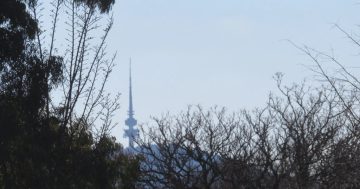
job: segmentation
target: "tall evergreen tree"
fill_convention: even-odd
[[[63,56],[50,56],[45,58],[39,53],[39,45],[36,41],[36,36],[40,30],[36,19],[27,8],[35,5],[37,0],[1,0],[0,5],[0,188],[112,188],[125,186],[129,188],[134,187],[135,182],[129,183],[122,181],[131,174],[134,181],[138,175],[138,158],[123,154],[120,145],[110,136],[105,134],[96,140],[92,132],[88,128],[87,123],[80,120],[71,120],[74,127],[69,127],[64,123],[59,113],[55,112],[51,113],[47,110],[49,94],[64,78],[63,69],[64,69]],[[97,9],[104,13],[108,12],[115,0],[73,0],[77,6],[84,5]]]

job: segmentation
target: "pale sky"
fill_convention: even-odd
[[[119,124],[113,131],[114,136],[123,141],[124,122],[128,105],[128,61],[130,56],[133,61],[133,84],[135,116],[139,123],[149,122],[151,116],[159,116],[167,112],[174,113],[185,110],[188,105],[197,104],[207,107],[215,105],[227,107],[231,111],[237,111],[243,108],[252,108],[264,105],[269,92],[275,90],[275,83],[272,77],[277,72],[284,72],[287,83],[298,82],[314,74],[302,65],[311,65],[311,61],[304,55],[285,40],[290,40],[300,45],[305,44],[322,51],[329,51],[334,50],[334,54],[346,63],[356,60],[358,51],[342,33],[332,27],[335,22],[350,32],[358,32],[360,3],[354,0],[210,0],[117,0],[113,9],[115,22],[108,41],[108,48],[111,53],[117,51],[117,64],[107,88],[112,92],[121,92],[121,110],[117,112],[115,119]]]

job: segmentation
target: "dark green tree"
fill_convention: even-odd
[[[41,52],[41,47],[37,40],[41,31],[36,17],[28,9],[36,6],[37,0],[1,0],[0,5],[0,188],[118,188],[122,187],[131,188],[135,187],[135,182],[138,175],[138,157],[124,154],[120,145],[107,133],[103,132],[95,136],[93,131],[89,130],[91,123],[81,118],[65,120],[69,124],[64,124],[63,107],[55,107],[49,111],[50,97],[50,92],[65,80],[64,69],[64,58],[59,55],[55,56],[51,54]],[[98,9],[102,13],[108,12],[115,0],[74,0],[74,6],[86,6],[94,10]]]

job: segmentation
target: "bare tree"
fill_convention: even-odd
[[[52,7],[51,12],[51,27],[49,31],[45,30],[43,26],[40,27],[41,31],[37,32],[38,50],[41,58],[47,65],[47,67],[51,67],[53,59],[60,57],[63,64],[63,81],[61,85],[61,90],[47,97],[46,113],[48,116],[53,113],[61,115],[63,128],[86,126],[91,128],[82,128],[93,130],[94,134],[98,135],[107,134],[114,125],[114,123],[110,122],[110,118],[119,107],[118,101],[118,94],[114,99],[110,98],[110,94],[106,94],[105,87],[114,66],[115,55],[108,55],[106,51],[106,39],[113,24],[112,17],[100,13],[106,11],[101,1],[52,0],[50,3]],[[30,7],[34,17],[41,23],[43,9],[45,1],[34,1]],[[54,105],[51,99],[54,97],[63,96],[59,105]],[[102,129],[94,126],[97,121],[103,121]],[[65,52],[59,52],[58,46],[66,46]],[[57,32],[65,27],[65,34]]]
[[[357,187],[358,179],[348,179],[357,175],[358,159],[358,140],[353,133],[349,131],[354,121],[349,119],[348,112],[338,95],[324,85],[317,88],[308,87],[305,83],[288,87],[281,84],[282,75],[278,73],[277,82],[280,94],[276,95],[270,94],[266,108],[250,111],[242,111],[238,114],[229,114],[223,109],[214,108],[209,110],[203,110],[200,106],[195,110],[191,108],[177,116],[167,115],[159,119],[155,119],[155,125],[148,131],[143,130],[144,136],[138,140],[139,150],[145,159],[142,167],[144,175],[143,180],[144,184],[153,188],[212,188],[265,189],[269,188],[276,189],[295,188],[299,189],[318,188],[332,188]],[[351,170],[348,174],[347,169]]]
[[[324,171],[327,173],[322,182],[327,183],[327,188],[356,188],[360,186],[359,177],[359,161],[358,157],[359,149],[358,149],[360,134],[360,129],[359,125],[360,117],[359,112],[360,104],[359,97],[360,81],[356,73],[356,67],[350,67],[345,63],[344,63],[332,53],[322,52],[307,46],[299,46],[295,44],[293,45],[304,53],[316,65],[311,70],[319,77],[326,87],[326,90],[336,96],[338,103],[343,111],[342,118],[345,119],[344,126],[341,131],[341,135],[337,141],[332,145],[331,152],[326,158],[324,162]],[[348,32],[339,25],[335,24],[334,27],[344,34],[356,48],[360,47],[358,35],[354,34]]]
[[[146,159],[142,168],[144,173],[147,173],[143,180],[144,184],[156,188],[219,188],[222,178],[222,170],[227,168],[222,162],[222,155],[227,154],[229,158],[239,155],[234,152],[231,156],[232,148],[237,139],[236,131],[240,123],[235,115],[227,115],[224,109],[220,109],[215,108],[208,111],[203,110],[199,105],[196,109],[190,108],[185,112],[175,117],[168,115],[160,119],[155,119],[156,125],[147,132],[143,130],[145,137],[138,140],[139,149]]]
[[[288,159],[291,171],[289,177],[299,189],[316,187],[318,179],[322,176],[321,167],[321,163],[329,153],[333,143],[336,142],[336,138],[339,137],[339,132],[346,123],[346,119],[344,119],[344,111],[339,101],[338,96],[321,88],[310,91],[303,85],[296,85],[290,88],[286,87],[281,87],[281,83],[279,79],[278,85],[280,91],[284,98],[270,98],[269,105],[273,114],[277,120],[278,128],[281,128],[281,132],[287,140],[286,146],[286,150],[289,157]]]
[[[253,143],[253,147],[254,152],[253,157],[251,160],[253,173],[251,178],[252,182],[249,188],[271,188],[275,189],[280,188],[282,182],[287,179],[290,171],[289,160],[288,162],[289,155],[287,152],[287,145],[289,141],[289,137],[283,134],[281,130],[278,126],[278,121],[273,111],[269,105],[263,109],[258,109],[252,112],[245,111],[244,115],[246,123],[252,130],[254,134],[251,139]]]

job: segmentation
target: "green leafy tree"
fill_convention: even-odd
[[[118,108],[118,104],[109,102],[108,98],[102,98],[94,104],[108,110],[108,113],[103,115],[102,119],[104,123],[99,132],[95,132],[91,129],[94,124],[83,116],[71,118],[71,115],[75,115],[73,98],[70,99],[68,106],[51,106],[51,92],[59,85],[69,80],[66,70],[67,59],[60,55],[54,55],[51,49],[45,51],[40,40],[41,30],[35,9],[38,5],[36,0],[1,0],[0,5],[0,155],[0,188],[128,188],[135,187],[135,182],[138,175],[138,157],[129,155],[124,153],[121,146],[108,133],[111,126],[111,115]],[[66,2],[72,4],[74,9],[81,6],[85,10],[94,11],[98,10],[102,13],[107,13],[113,4],[114,0],[75,0]],[[58,5],[66,1],[58,0]],[[83,63],[79,61],[73,65],[79,65]],[[81,91],[77,91],[76,95],[81,95]],[[93,92],[87,95],[92,96]],[[67,112],[65,117],[63,112]]]

